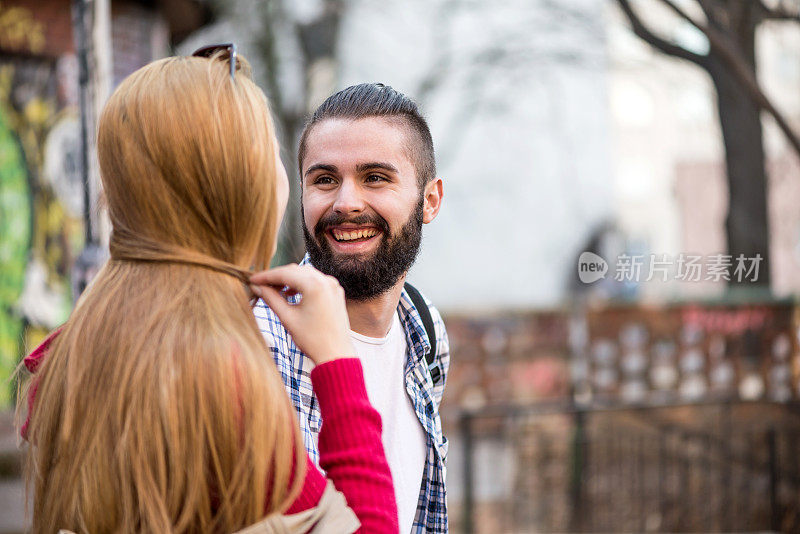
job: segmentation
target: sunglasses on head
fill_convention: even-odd
[[[232,79],[235,79],[236,64],[237,58],[237,49],[235,43],[226,43],[222,44],[215,44],[202,47],[194,51],[191,55],[194,57],[202,57],[209,58],[219,51],[227,52],[227,59],[229,60],[230,68],[230,74]]]

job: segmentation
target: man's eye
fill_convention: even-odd
[[[367,176],[366,181],[369,182],[377,182],[386,181],[386,179],[384,176],[376,174],[371,174]]]
[[[329,176],[325,175],[317,177],[314,181],[314,184],[319,185],[326,185],[333,184],[334,182],[333,178]]]

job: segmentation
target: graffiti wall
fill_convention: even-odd
[[[73,39],[71,0],[0,0],[0,409],[9,407],[13,398],[13,372],[21,356],[41,341],[47,333],[65,321],[74,302],[72,274],[73,264],[84,247],[83,202],[80,160],[80,145],[78,68]],[[111,53],[115,83],[151,60],[168,55],[172,28],[187,33],[202,21],[202,10],[173,2],[154,3],[144,0],[112,0],[111,5]],[[158,9],[167,4],[176,9]]]
[[[70,270],[73,261],[83,246],[82,200],[79,161],[79,125],[77,115],[77,69],[69,32],[69,2],[44,1],[35,10],[25,5],[0,2],[0,408],[9,406],[12,400],[14,385],[11,379],[20,357],[67,317],[72,305]]]

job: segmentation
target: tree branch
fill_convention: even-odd
[[[710,25],[715,25],[719,26],[719,22],[716,18],[716,16],[714,12],[714,8],[711,4],[711,0],[697,0],[699,5],[701,9],[705,15]]]
[[[412,93],[416,101],[424,108],[429,98],[445,79],[451,76],[455,54],[452,49],[451,26],[447,22],[455,17],[456,11],[463,7],[463,2],[456,0],[448,0],[441,3],[436,11],[433,27],[433,42],[439,41],[440,45],[436,48],[436,57],[425,75],[420,81],[416,90]]]
[[[635,34],[656,49],[668,55],[684,59],[707,69],[707,57],[690,51],[682,47],[657,36],[644,24],[642,20],[633,10],[630,4],[629,0],[616,0],[619,6],[628,19]]]
[[[775,8],[771,8],[764,4],[763,0],[756,0],[763,20],[793,21],[800,23],[800,8],[796,10],[792,11],[788,5],[781,3]]]
[[[683,10],[675,4],[670,0],[660,0],[661,2],[674,12],[681,18],[696,28],[702,30],[700,24],[692,18]]]
[[[716,24],[710,13],[712,9],[704,0],[700,0],[700,5],[709,20],[709,25],[701,25],[670,0],[659,0],[682,18],[704,33],[708,39],[710,48],[709,55],[714,55],[728,68],[732,76],[737,79],[757,106],[772,116],[794,150],[800,155],[800,138],[783,115],[773,104],[760,87],[754,71],[737,46]],[[645,25],[632,9],[629,0],[616,0],[632,25],[635,34],[659,50],[666,54],[689,60],[708,70],[707,56],[701,56],[657,37]],[[762,8],[768,9],[761,0],[757,0]],[[786,11],[786,6],[781,4],[780,8]]]
[[[800,136],[793,130],[788,121],[783,115],[772,103],[761,88],[754,73],[739,51],[726,42],[719,42],[719,39],[712,40],[712,34],[707,34],[712,47],[716,50],[716,56],[728,67],[729,71],[742,85],[756,105],[771,115],[785,135],[789,143],[800,157]]]
[[[723,33],[719,29],[709,26],[699,25],[669,0],[660,0],[705,34],[709,41],[711,53],[720,58],[730,71],[733,76],[739,81],[757,106],[766,111],[773,117],[791,145],[800,157],[800,138],[797,133],[793,131],[788,121],[765,94],[758,83],[755,73],[736,45]]]

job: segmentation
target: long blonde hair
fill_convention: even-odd
[[[296,418],[276,368],[254,321],[243,282],[249,269],[268,266],[278,229],[276,191],[276,140],[265,97],[249,78],[249,68],[241,57],[234,82],[225,56],[211,58],[175,57],[153,62],[128,77],[111,96],[99,120],[98,151],[105,194],[112,225],[111,258],[81,299],[33,380],[38,383],[28,434],[31,445],[27,475],[33,490],[33,531],[51,533],[63,528],[92,534],[106,532],[232,532],[274,512],[285,511],[298,492],[304,476],[305,458]]]

